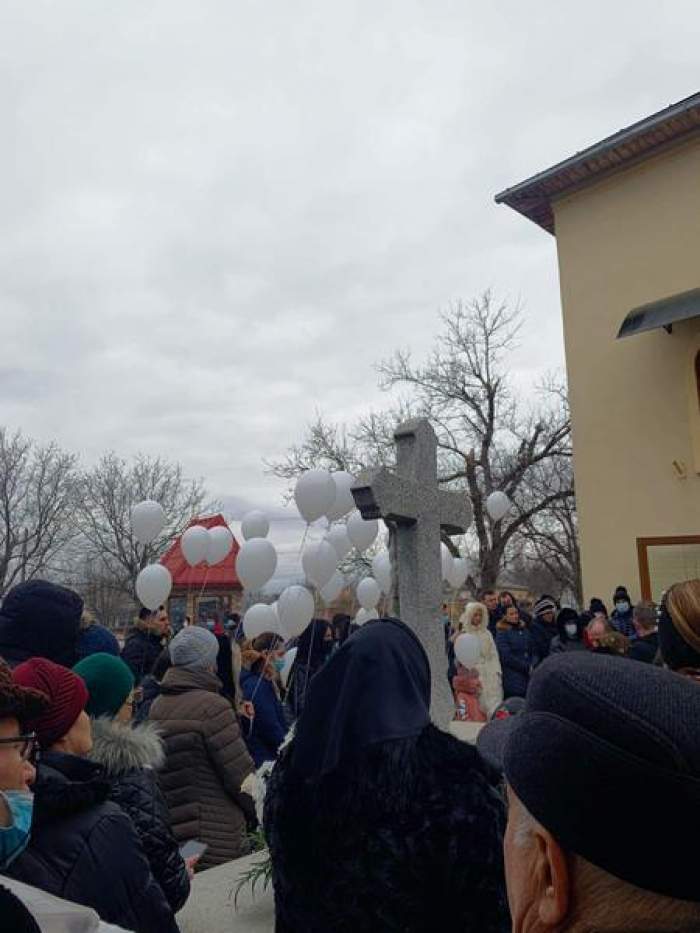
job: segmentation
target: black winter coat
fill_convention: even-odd
[[[122,658],[132,671],[137,687],[145,676],[151,673],[155,663],[163,649],[162,637],[146,630],[137,625],[128,634],[121,654]]]
[[[502,838],[505,820],[503,802],[493,785],[494,779],[474,748],[429,724],[418,737],[370,745],[360,759],[309,785],[292,768],[294,741],[284,749],[269,779],[265,802],[264,824],[272,862],[276,912],[276,933],[434,933],[440,929],[464,933],[506,933],[510,928],[504,877]]]
[[[539,663],[550,655],[552,640],[558,636],[558,630],[556,622],[548,624],[535,617],[530,624],[530,633],[537,657]]]
[[[78,660],[78,645],[79,629],[83,608],[83,600],[70,589],[42,580],[32,580],[13,587],[5,597],[0,612],[0,656],[13,668],[32,657],[42,657],[71,668]]]
[[[155,880],[131,820],[119,806],[106,800],[111,786],[102,778],[102,769],[95,763],[70,755],[49,751],[40,762],[34,787],[35,797],[34,816],[29,847],[5,870],[8,875],[70,901],[92,907],[103,920],[138,933],[177,933],[178,928],[171,910],[160,887]]]
[[[524,627],[514,628],[504,622],[499,622],[498,627],[496,642],[502,669],[504,698],[515,696],[525,697],[532,667],[537,663],[538,657],[532,636],[528,628]]]
[[[107,778],[111,781],[110,799],[120,806],[130,817],[138,834],[155,879],[160,886],[173,912],[179,911],[188,899],[190,888],[189,876],[170,825],[170,816],[166,802],[157,782],[156,772],[165,762],[165,752],[156,727],[148,722],[134,728],[100,717],[92,723],[93,746],[90,758],[101,765]]]
[[[635,660],[647,663],[653,663],[659,650],[659,640],[657,631],[638,638],[630,644],[626,657]]]

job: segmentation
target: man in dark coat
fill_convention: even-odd
[[[534,604],[534,617],[530,625],[530,629],[539,660],[543,660],[549,655],[551,643],[558,633],[556,618],[557,618],[558,606],[555,599],[548,595],[544,595]]]
[[[173,913],[160,887],[155,880],[133,824],[125,812],[117,805],[108,801],[110,786],[100,766],[82,757],[90,751],[91,742],[89,720],[84,710],[89,695],[83,681],[73,672],[42,659],[33,659],[17,667],[13,675],[16,685],[41,691],[50,698],[50,707],[28,723],[34,730],[43,750],[34,787],[34,809],[29,846],[5,870],[9,876],[68,900],[91,907],[106,921],[139,933],[178,933]]]
[[[509,606],[502,620],[498,623],[496,645],[501,663],[503,678],[503,690],[504,698],[515,696],[525,697],[531,672],[538,659],[535,645],[529,630],[521,620],[517,606]]]
[[[130,668],[134,676],[136,686],[140,685],[142,680],[151,673],[156,662],[162,651],[169,628],[169,621],[165,610],[162,605],[156,612],[152,612],[144,607],[140,610],[138,618],[127,635],[125,643],[121,653],[122,658]]]
[[[499,602],[498,594],[492,588],[481,592],[480,602],[485,605],[488,611],[488,628],[495,640],[497,631],[496,627],[498,622],[502,618],[503,612]]]
[[[32,657],[43,657],[68,667],[73,666],[77,660],[77,646],[83,607],[83,600],[70,589],[42,580],[32,580],[13,587],[4,598],[0,612],[0,655],[12,668]]]
[[[635,606],[633,614],[633,620],[637,638],[630,646],[626,656],[635,660],[653,664],[659,649],[659,642],[657,622],[657,609],[655,603],[642,601]]]

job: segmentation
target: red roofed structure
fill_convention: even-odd
[[[240,547],[234,536],[233,549],[222,562],[212,567],[203,562],[193,567],[188,564],[183,555],[179,537],[159,561],[171,572],[173,583],[168,609],[172,624],[177,628],[184,623],[186,615],[193,621],[204,620],[209,616],[216,616],[220,621],[226,612],[239,610],[243,590],[236,572],[236,560]],[[218,526],[228,527],[222,514],[194,519],[189,526],[200,525],[208,529]]]

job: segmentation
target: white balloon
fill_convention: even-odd
[[[320,594],[326,605],[332,603],[340,594],[344,588],[345,584],[344,578],[339,571],[336,571],[329,582],[320,590]]]
[[[276,613],[273,607],[266,604],[259,603],[250,607],[245,614],[243,620],[243,631],[247,639],[251,640],[263,634],[267,633],[278,634],[278,621]]]
[[[281,634],[287,639],[299,636],[311,621],[314,615],[315,603],[312,593],[303,586],[293,585],[286,588],[279,597],[278,604],[278,610],[280,629]]]
[[[350,515],[347,524],[347,533],[350,540],[357,550],[361,553],[365,551],[372,545],[376,538],[379,530],[378,520],[364,520],[358,510]]]
[[[352,487],[355,483],[355,477],[349,473],[344,471],[340,471],[330,474],[334,484],[335,492],[333,503],[326,513],[326,517],[332,522],[340,519],[346,515],[355,508],[355,502],[351,491]]]
[[[444,542],[441,545],[441,563],[442,579],[449,582],[451,572],[454,559],[449,549]]]
[[[502,519],[507,515],[511,508],[512,504],[508,496],[501,491],[495,491],[486,499],[486,507],[490,516],[494,521],[498,521]]]
[[[151,500],[145,500],[133,506],[131,513],[131,523],[134,536],[138,542],[144,545],[151,543],[160,533],[164,528],[166,521],[165,513],[162,507],[158,502]]]
[[[273,576],[277,567],[278,558],[276,550],[269,540],[261,538],[255,538],[244,542],[236,558],[236,572],[244,588],[251,591],[257,591],[267,583]]]
[[[208,531],[208,543],[206,560],[209,566],[213,566],[224,560],[230,552],[233,546],[233,535],[227,526],[220,525],[212,527]]]
[[[242,520],[241,529],[242,537],[246,540],[257,538],[267,538],[270,527],[269,518],[261,511],[254,510],[246,514]]]
[[[284,667],[280,673],[280,677],[283,687],[286,689],[291,670],[298,651],[297,646],[287,650],[284,656]]]
[[[466,579],[468,571],[468,564],[466,558],[455,558],[450,569],[450,574],[447,581],[453,589],[458,589],[463,585]]]
[[[381,590],[379,585],[376,580],[371,577],[366,577],[357,585],[357,599],[363,609],[370,610],[375,609],[381,597]]]
[[[182,534],[180,542],[182,552],[185,559],[189,566],[195,566],[205,560],[207,555],[209,543],[209,536],[208,529],[200,525],[194,525],[189,528]]]
[[[294,493],[295,502],[300,513],[307,523],[312,523],[324,515],[332,506],[335,498],[336,488],[330,473],[325,470],[309,470],[301,475],[297,481]]]
[[[355,617],[354,621],[356,625],[361,626],[370,621],[378,619],[378,615],[376,610],[360,608]]]
[[[343,525],[333,525],[329,530],[326,536],[326,540],[333,546],[336,551],[339,560],[343,560],[350,552],[353,546],[348,535],[347,528]]]
[[[373,574],[379,585],[383,593],[387,595],[391,592],[392,584],[392,566],[390,556],[387,551],[381,551],[372,560],[372,568]]]
[[[138,575],[135,585],[136,594],[139,600],[147,609],[154,611],[168,600],[172,587],[172,578],[168,569],[161,564],[152,564],[145,567]]]
[[[481,653],[481,644],[477,635],[466,633],[459,635],[454,644],[456,657],[464,667],[470,668],[480,659]]]
[[[302,566],[308,581],[319,589],[323,588],[331,579],[337,568],[338,562],[338,555],[333,546],[327,541],[323,540],[319,542],[307,545],[302,555]]]

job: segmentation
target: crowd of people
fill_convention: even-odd
[[[468,603],[457,624],[448,624],[448,674],[455,698],[455,719],[484,723],[503,699],[526,696],[530,680],[537,667],[551,655],[574,652],[589,652],[614,655],[653,664],[659,657],[658,608],[653,602],[643,601],[633,606],[627,589],[621,585],[614,592],[612,614],[600,598],[591,599],[588,610],[580,612],[568,607],[561,607],[553,596],[544,595],[527,611],[509,591],[483,590],[479,602]],[[479,660],[466,669],[456,658],[454,644],[461,634],[476,635],[481,643]]]
[[[269,768],[262,817],[271,860],[278,933],[365,930],[425,931],[448,926],[468,931],[699,930],[700,890],[676,834],[693,832],[700,763],[700,580],[672,586],[659,605],[632,602],[625,588],[616,589],[612,613],[597,599],[581,614],[545,595],[528,611],[509,593],[486,592],[467,606],[446,640],[456,717],[483,723],[476,746],[459,740],[430,722],[431,670],[416,634],[397,619],[376,620],[357,630],[348,617],[313,621],[292,647],[271,633],[247,642],[238,615],[186,625],[173,636],[166,609],[141,610],[122,645],[85,610],[78,594],[42,580],[20,584],[6,595],[0,612],[0,915],[17,932],[42,930],[42,911],[55,911],[56,900],[93,927],[155,933],[178,930],[176,915],[188,899],[193,873],[246,855],[258,825],[256,769]],[[475,635],[479,660],[464,668],[454,642],[463,633]],[[649,794],[663,796],[663,807],[648,809]],[[624,807],[610,788],[625,786]]]

